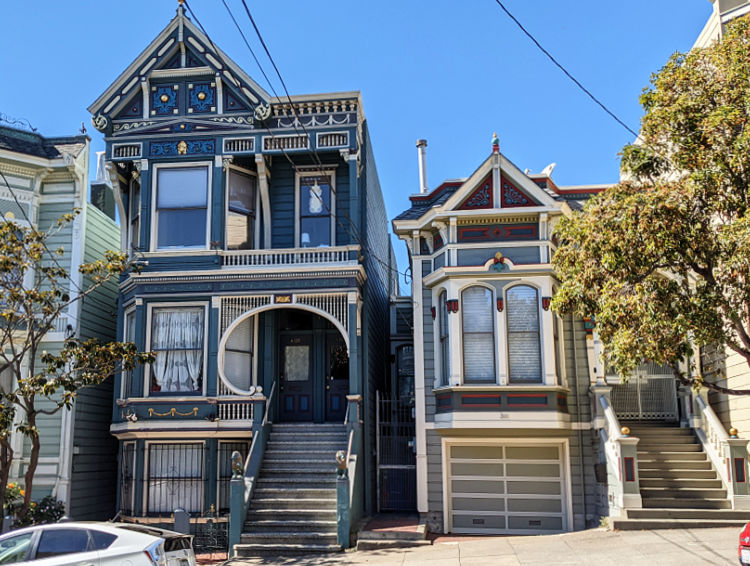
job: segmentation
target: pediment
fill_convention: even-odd
[[[146,120],[216,114],[251,113],[258,105],[268,105],[270,96],[234,62],[208,39],[184,14],[183,8],[179,7],[176,15],[162,31],[90,107],[95,128],[111,133],[113,121],[132,120]]]
[[[510,208],[556,206],[557,202],[511,162],[501,154],[492,154],[482,164],[455,192],[441,207],[443,211],[457,210],[505,209]],[[496,191],[494,185],[499,179],[499,187]],[[495,167],[499,167],[499,175],[494,171]]]

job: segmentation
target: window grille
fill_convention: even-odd
[[[218,499],[218,503],[217,507],[220,515],[229,513],[232,470],[231,463],[231,456],[234,451],[240,452],[243,463],[247,457],[249,450],[249,442],[220,442],[218,452],[218,487],[217,491]]]
[[[133,515],[135,511],[134,507],[135,489],[135,476],[136,446],[135,442],[125,442],[122,446],[120,473],[120,512],[124,515]]]
[[[204,445],[200,443],[155,443],[148,445],[148,462],[146,478],[147,508],[148,515],[155,516],[170,514],[177,508],[181,508],[190,513],[201,513],[203,509],[204,459]]]

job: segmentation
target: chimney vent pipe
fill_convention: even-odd
[[[420,193],[424,194],[428,192],[426,162],[426,154],[427,140],[423,139],[418,139],[415,146],[418,148],[419,170],[420,182]]]

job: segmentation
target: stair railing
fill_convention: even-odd
[[[348,440],[346,453],[342,450],[336,453],[337,473],[337,543],[343,548],[349,548],[351,544],[351,534],[352,526],[357,524],[361,510],[359,506],[362,498],[354,496],[361,481],[360,474],[357,464],[361,433],[360,404],[362,399],[361,395],[347,395],[348,402],[344,422],[348,432]]]
[[[747,448],[748,440],[738,438],[736,429],[731,429],[727,432],[714,410],[702,395],[694,395],[693,407],[697,418],[691,419],[691,423],[697,435],[724,484],[733,509],[750,509],[750,487],[747,470]]]
[[[232,455],[232,478],[230,484],[230,510],[228,540],[228,551],[230,557],[235,545],[240,542],[242,530],[246,518],[249,505],[255,489],[271,427],[269,421],[269,417],[276,386],[274,381],[268,398],[261,395],[254,399],[252,434],[251,446],[244,464],[239,453],[235,451]]]
[[[638,438],[631,436],[628,428],[621,425],[610,402],[611,387],[602,384],[598,384],[591,387],[596,399],[596,426],[600,434],[606,458],[608,498],[612,507],[617,511],[641,508],[642,504],[639,483],[637,450]]]

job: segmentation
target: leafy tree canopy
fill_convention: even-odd
[[[597,329],[604,346],[607,365],[628,377],[644,359],[671,366],[681,382],[734,394],[750,394],[750,390],[730,390],[704,380],[696,367],[681,372],[679,363],[694,355],[694,348],[713,343],[724,345],[750,362],[750,128],[750,21],[741,18],[728,26],[723,40],[709,47],[675,54],[653,78],[639,99],[645,111],[639,140],[622,150],[624,181],[588,201],[582,211],[562,220],[555,229],[560,245],[552,260],[562,283],[552,305],[559,312],[595,317]]]

